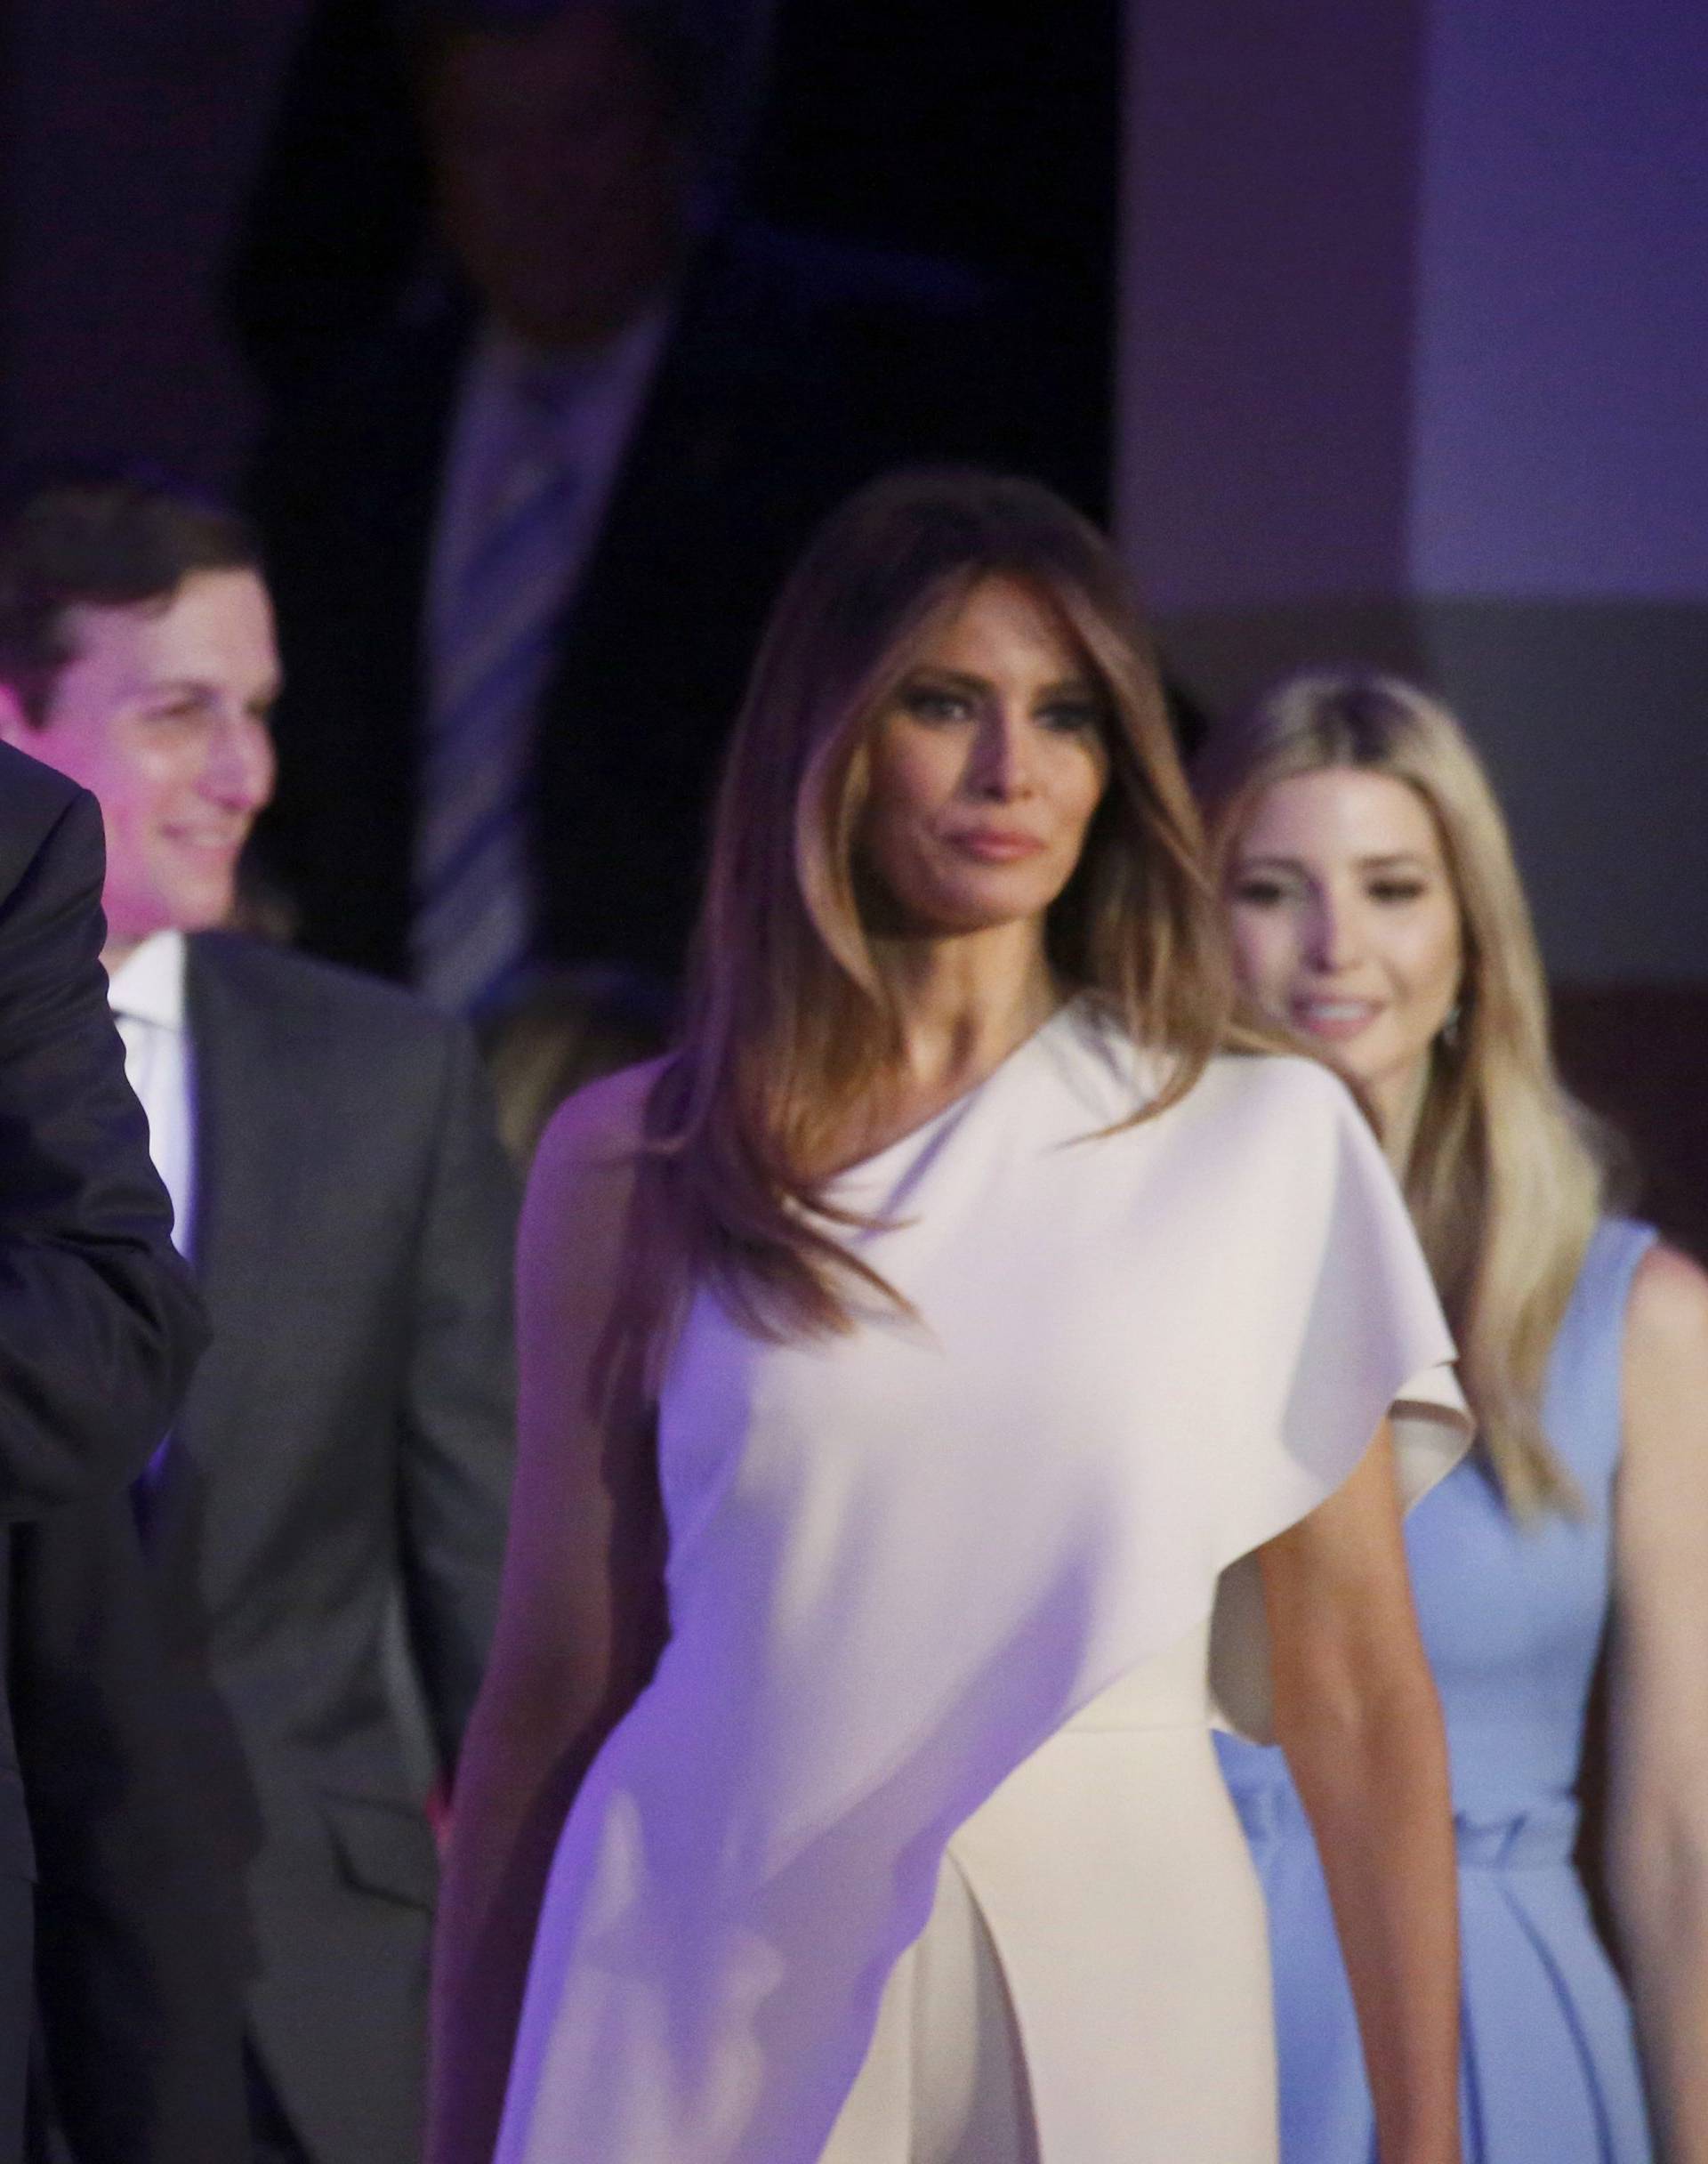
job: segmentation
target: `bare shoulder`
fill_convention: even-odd
[[[606,1165],[634,1151],[642,1140],[648,1100],[667,1062],[655,1059],[599,1078],[575,1093],[554,1112],[542,1136],[536,1160],[563,1173]]]
[[[576,1092],[556,1110],[543,1133],[529,1175],[527,1201],[532,1214],[629,1188],[644,1134],[648,1102],[665,1062],[656,1059],[600,1078]]]
[[[596,1303],[610,1289],[626,1232],[644,1132],[648,1100],[664,1063],[656,1060],[601,1078],[571,1096],[554,1114],[542,1137],[528,1182],[519,1244],[519,1290],[526,1304],[531,1294],[571,1295],[579,1304]]]
[[[1635,1374],[1686,1362],[1696,1372],[1708,1374],[1708,1272],[1684,1252],[1662,1243],[1651,1248],[1638,1265],[1631,1285],[1626,1320],[1627,1369]]]
[[[1620,1488],[1625,1545],[1640,1538],[1646,1548],[1669,1549],[1681,1540],[1698,1546],[1708,1537],[1708,1274],[1687,1255],[1659,1246],[1645,1255],[1633,1278],[1625,1320]]]

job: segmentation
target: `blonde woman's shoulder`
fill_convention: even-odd
[[[1637,1266],[1631,1285],[1626,1320],[1628,1361],[1639,1369],[1654,1363],[1688,1362],[1700,1366],[1708,1380],[1708,1273],[1690,1255],[1661,1242],[1649,1249]]]
[[[1615,1571],[1627,1660],[1642,1662],[1642,1689],[1658,1732],[1683,1743],[1683,1766],[1700,1764],[1700,1681],[1708,1637],[1704,1629],[1703,1559],[1708,1549],[1708,1273],[1680,1250],[1659,1245],[1640,1262],[1631,1288],[1624,1330],[1621,1448],[1615,1517]]]

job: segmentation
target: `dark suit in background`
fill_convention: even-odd
[[[91,797],[36,762],[0,747],[0,1514],[20,1522],[117,1490],[139,1469],[169,1423],[204,1336],[195,1292],[170,1246],[170,1207],[148,1160],[143,1117],[128,1088],[98,959],[105,933],[99,907],[104,858],[100,818]],[[9,1709],[0,1703],[0,2160],[19,2155],[32,1997],[30,1894],[34,1848]],[[0,1545],[0,1630],[11,1628],[13,1530]],[[9,1674],[44,1649],[0,1647]]]
[[[318,2164],[416,2164],[420,2137],[428,1937],[437,1881],[436,1851],[381,1666],[388,1604],[401,1576],[413,1647],[444,1762],[450,1765],[478,1685],[493,1620],[508,1498],[512,1434],[510,1281],[513,1194],[466,1034],[392,989],[251,941],[211,933],[189,940],[185,1000],[195,1078],[197,1189],[194,1256],[214,1337],[176,1426],[149,1514],[149,1543],[172,1656],[184,1671],[210,1677],[222,1711],[193,1747],[197,1772],[224,1843],[244,1870],[252,1971],[246,2007],[251,2047],[300,2147]]]
[[[741,223],[701,247],[565,623],[535,735],[534,858],[543,911],[541,961],[620,961],[669,975],[678,967],[700,883],[703,828],[718,760],[775,593],[820,519],[858,483],[897,464],[949,457],[1040,470],[1042,374],[1023,311],[952,268],[861,254]],[[423,610],[447,441],[478,319],[469,298],[455,290],[381,339],[352,372],[290,409],[264,449],[251,488],[278,616],[286,690],[276,718],[280,787],[260,830],[262,850],[302,905],[303,941],[320,953],[395,976],[405,972],[423,682]]]

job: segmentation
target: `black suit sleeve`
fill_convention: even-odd
[[[146,1120],[128,1087],[99,957],[105,933],[100,906],[105,853],[95,801],[80,791],[50,828],[0,904],[0,1516],[26,1517],[125,1482],[165,1431],[205,1336],[197,1294],[170,1243],[171,1209],[147,1154]]]
[[[122,1494],[58,1512],[13,1530],[12,1686],[18,1749],[36,1846],[36,1987],[52,2102],[79,2164],[228,2164],[247,2153],[242,2058],[239,1896],[198,1821],[198,1799],[189,1793],[179,1715],[188,1678],[166,1675],[127,1496]]]
[[[413,1643],[443,1764],[453,1766],[490,1646],[505,1537],[512,1465],[514,1412],[512,1272],[517,1198],[514,1174],[497,1141],[484,1073],[466,1031],[451,1031],[435,1127],[432,1166],[418,1244],[401,1468],[402,1554]]]

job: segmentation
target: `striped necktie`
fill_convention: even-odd
[[[455,584],[433,672],[422,765],[411,945],[415,982],[427,997],[446,1011],[478,1013],[501,997],[529,958],[536,914],[527,801],[535,723],[566,600],[580,482],[563,453],[557,411],[547,397],[520,386],[516,438],[504,482]]]

